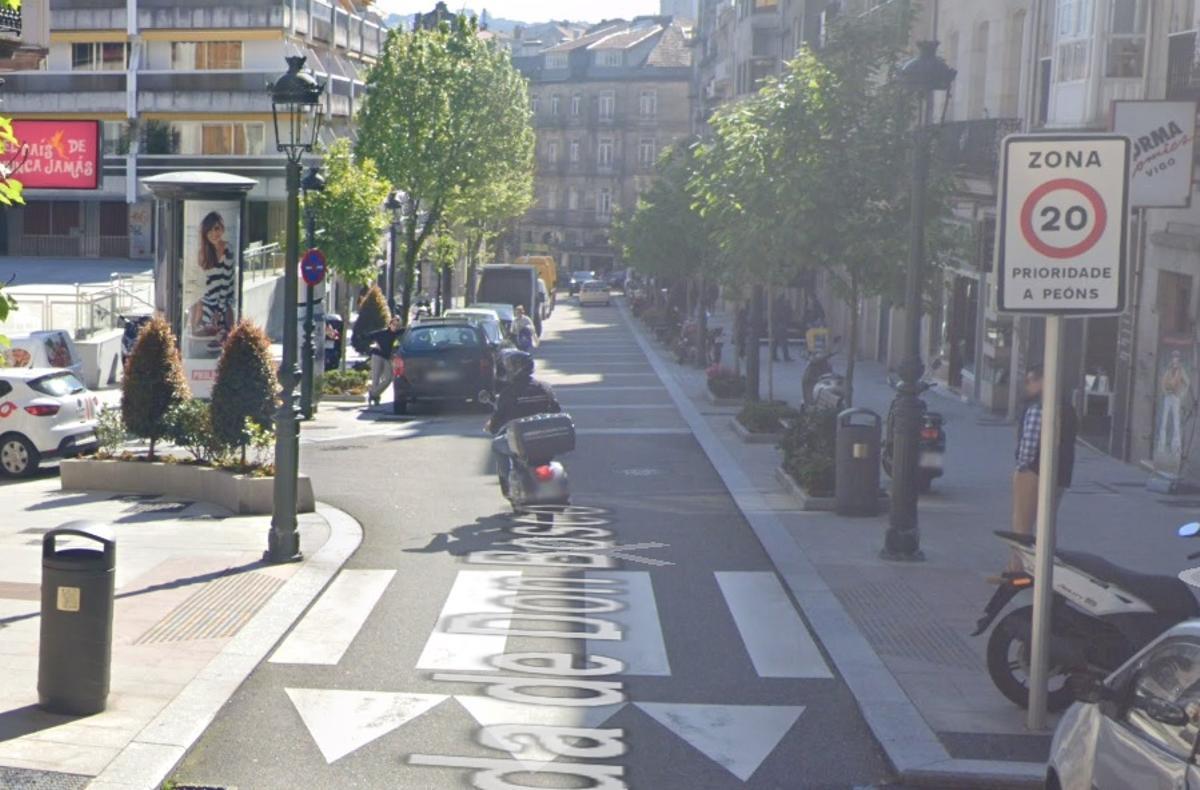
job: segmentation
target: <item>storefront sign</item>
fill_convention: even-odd
[[[182,356],[186,378],[194,397],[210,397],[223,344],[236,319],[238,311],[238,272],[240,264],[240,203],[236,201],[186,200],[184,204],[184,236],[182,266]]]
[[[21,146],[12,176],[28,189],[90,190],[99,188],[101,171],[101,142],[99,121],[62,120],[17,120],[12,121],[14,132]]]
[[[1124,311],[1130,141],[1117,135],[1050,136],[1010,136],[1005,142],[1005,160],[998,251],[998,307],[1005,312],[1069,314],[1110,314]]]
[[[1113,105],[1113,130],[1130,138],[1133,145],[1131,171],[1131,204],[1133,208],[1189,206],[1192,192],[1197,116],[1197,104],[1192,101],[1115,101]]]

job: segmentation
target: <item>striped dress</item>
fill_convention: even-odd
[[[227,249],[215,267],[205,271],[205,291],[201,301],[203,321],[204,325],[231,328],[226,325],[226,318],[233,305],[236,293],[236,284],[234,258],[231,250]]]

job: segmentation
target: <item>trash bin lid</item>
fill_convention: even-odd
[[[840,426],[848,426],[856,425],[860,427],[866,427],[863,422],[855,422],[856,418],[861,418],[866,421],[869,426],[878,426],[882,424],[882,419],[880,415],[868,409],[862,408],[850,408],[839,413],[838,418],[838,422]]]
[[[51,567],[102,570],[111,570],[115,568],[115,533],[111,526],[98,522],[81,520],[69,522],[48,531],[43,537],[43,564]],[[60,549],[56,545],[58,537],[80,537],[96,543],[95,547],[75,547]]]

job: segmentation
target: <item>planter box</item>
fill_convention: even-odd
[[[783,467],[778,466],[775,473],[777,480],[781,483],[785,490],[795,498],[803,511],[822,511],[831,512],[835,510],[836,501],[834,497],[820,497],[808,495]]]
[[[365,405],[367,404],[367,393],[357,395],[350,394],[334,395],[323,395],[319,398],[320,402],[338,403],[355,403]]]
[[[743,405],[744,401],[743,397],[729,398],[717,397],[706,384],[704,390],[707,399],[711,403],[719,407],[735,407],[739,408]]]
[[[273,513],[274,478],[269,477],[257,478],[234,474],[225,470],[190,465],[152,462],[85,459],[61,460],[61,486],[63,490],[88,490],[165,496],[220,505],[239,515],[263,515]],[[308,513],[316,511],[311,479],[301,474],[298,479],[297,506],[299,512]]]
[[[731,425],[734,431],[742,441],[748,444],[764,444],[777,445],[781,440],[783,435],[781,431],[768,433],[751,431],[742,424],[736,416],[731,421]]]

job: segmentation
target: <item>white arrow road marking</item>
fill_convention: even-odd
[[[622,592],[608,592],[604,595],[620,599],[625,605],[620,611],[603,614],[604,619],[617,623],[621,631],[621,641],[587,641],[587,652],[618,659],[625,664],[624,675],[669,676],[671,671],[650,574],[644,571],[608,571],[604,572],[586,571],[585,578],[614,580],[620,583]]]
[[[332,763],[413,720],[447,699],[448,695],[392,693],[348,690],[300,689],[286,688],[287,693],[314,741],[328,763]]]
[[[454,584],[447,597],[435,628],[429,637],[417,664],[418,669],[435,670],[496,671],[489,658],[506,653],[507,635],[460,634],[448,633],[447,629],[454,616],[466,614],[512,614],[512,609],[496,603],[497,598],[504,597],[497,592],[503,579],[519,576],[521,571],[459,571]],[[496,628],[510,628],[509,620],[497,619],[491,624]]]
[[[349,647],[394,576],[396,570],[345,570],[340,573],[270,659],[270,663],[336,665]]]
[[[757,673],[761,677],[808,678],[832,678],[832,674],[807,628],[800,618],[774,572],[717,572],[715,576]]]
[[[716,705],[636,702],[636,706],[742,781],[748,781],[806,709],[802,706]]]
[[[456,699],[482,727],[478,735],[480,742],[487,747],[508,752],[532,772],[539,770],[538,764],[555,760],[559,756],[544,747],[529,735],[521,736],[518,742],[522,748],[511,750],[491,729],[499,725],[516,724],[593,729],[601,726],[624,707],[626,703],[593,707],[574,707],[513,703],[482,696],[456,695]]]

